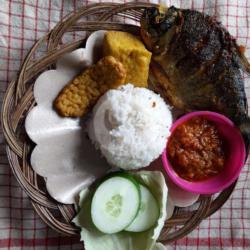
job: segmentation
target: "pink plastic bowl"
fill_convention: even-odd
[[[202,194],[212,194],[223,190],[229,186],[237,179],[244,164],[246,154],[245,145],[243,139],[239,130],[233,123],[233,122],[226,117],[220,114],[214,112],[206,111],[199,111],[187,114],[177,120],[172,126],[170,130],[172,132],[181,124],[186,121],[194,117],[203,117],[215,123],[218,130],[220,134],[226,142],[227,146],[227,154],[228,156],[226,160],[224,169],[220,174],[210,178],[204,181],[194,182],[190,182],[184,179],[177,175],[167,158],[167,152],[166,147],[162,155],[162,161],[165,169],[168,175],[173,182],[177,185],[185,190],[195,193]]]

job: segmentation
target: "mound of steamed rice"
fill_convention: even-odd
[[[115,90],[110,90],[101,97],[94,108],[93,115],[89,124],[88,130],[90,138],[111,165],[124,169],[135,169],[148,166],[152,161],[159,157],[163,151],[170,133],[170,127],[172,123],[172,117],[170,109],[159,95],[148,89],[135,87],[131,84],[127,84]]]

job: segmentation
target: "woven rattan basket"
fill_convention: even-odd
[[[71,221],[75,214],[74,206],[61,204],[52,199],[45,190],[44,179],[36,174],[31,167],[29,159],[30,153],[34,145],[29,139],[25,133],[24,126],[24,120],[28,112],[35,104],[33,96],[33,89],[34,79],[42,72],[47,69],[52,67],[56,60],[62,55],[85,45],[86,37],[92,32],[98,30],[118,30],[127,31],[135,34],[139,34],[139,26],[128,24],[124,24],[114,21],[123,19],[137,21],[139,21],[143,9],[154,5],[149,3],[132,3],[126,4],[104,3],[100,3],[81,8],[75,12],[68,15],[43,37],[34,44],[22,65],[17,79],[10,83],[3,102],[2,111],[2,125],[7,144],[7,153],[10,165],[16,178],[31,200],[33,207],[46,224],[58,232],[69,236],[79,234],[79,229],[74,226]],[[176,207],[172,218],[166,221],[165,226],[160,237],[160,241],[165,244],[178,239],[184,236],[194,229],[201,221],[212,214],[222,206],[229,197],[235,187],[235,183],[219,194],[216,198],[208,196],[201,196],[198,202],[188,211]],[[82,39],[71,40],[71,42],[63,43],[64,38],[71,34]]]

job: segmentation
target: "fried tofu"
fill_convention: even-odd
[[[127,74],[125,81],[125,83],[131,83],[138,87],[148,87],[148,82],[149,66],[151,58],[151,53],[147,50],[142,42],[135,36],[131,34],[126,32],[114,31],[108,31],[105,35],[103,45],[103,52],[105,56],[112,56],[119,60],[124,66],[126,70]]]
[[[84,115],[97,101],[100,96],[110,89],[116,88],[125,83],[126,75],[126,71],[121,62],[111,56],[107,56],[99,60],[97,64],[92,66],[76,77],[67,85],[63,89],[58,96],[54,102],[54,106],[57,111],[61,116],[68,117],[79,117]]]

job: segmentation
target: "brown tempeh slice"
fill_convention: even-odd
[[[124,84],[126,76],[126,72],[122,64],[118,60],[111,56],[107,56],[99,60],[97,64],[92,66],[76,77],[67,85],[65,86],[56,99],[54,103],[54,107],[61,116],[70,117],[79,117],[85,114],[96,102],[100,96],[110,89],[119,87],[120,85]]]

